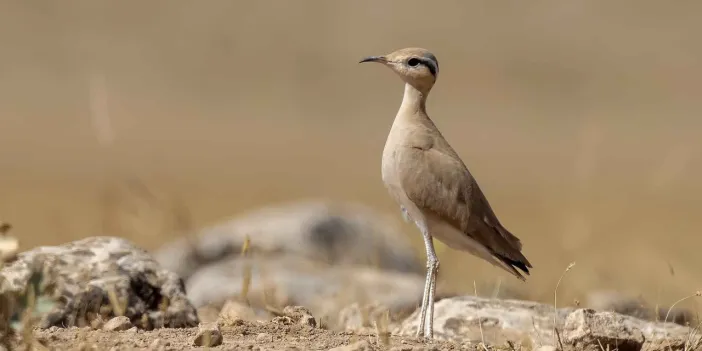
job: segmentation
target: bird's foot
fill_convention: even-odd
[[[430,343],[434,340],[433,339],[423,335],[418,335],[417,337],[416,335],[415,341],[419,343],[423,343],[425,344]]]
[[[426,334],[424,330],[418,329],[414,339],[418,342],[423,343],[429,343],[433,341],[433,333]]]

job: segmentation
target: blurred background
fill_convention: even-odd
[[[438,56],[442,72],[428,102],[429,114],[475,175],[502,222],[521,239],[535,269],[525,284],[484,262],[440,245],[441,282],[472,295],[474,280],[505,283],[533,300],[551,302],[556,283],[569,262],[577,262],[559,287],[559,300],[569,305],[591,290],[615,290],[668,304],[701,288],[702,273],[699,262],[702,160],[702,101],[702,48],[699,44],[701,3],[579,1],[512,3],[445,1],[210,1],[205,2],[3,1],[0,12],[0,218],[13,224],[24,249],[100,234],[120,235],[152,250],[190,229],[216,223],[239,213],[278,202],[313,198],[362,203],[395,218],[424,261],[419,231],[403,222],[398,208],[387,195],[380,178],[380,153],[402,95],[402,84],[392,72],[379,66],[358,66],[358,59],[409,46],[426,47]],[[125,185],[137,179],[143,190]]]

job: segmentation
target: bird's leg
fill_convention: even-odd
[[[425,335],[428,339],[433,339],[434,304],[435,296],[435,290],[438,270],[439,268],[439,261],[434,251],[433,242],[430,236],[429,239],[431,250],[431,255],[434,259],[430,261],[432,264],[431,268],[429,268],[432,273],[431,278],[431,282],[429,290],[428,303],[428,312],[427,310],[428,317]]]
[[[431,271],[427,266],[427,272],[424,291],[422,301],[419,318],[419,324],[417,329],[416,336],[418,339],[424,335],[425,324],[427,309],[428,300],[431,283]]]
[[[421,336],[423,333],[426,338],[431,339],[433,338],[433,307],[435,288],[436,273],[438,269],[439,262],[433,246],[433,240],[425,225],[420,226],[423,236],[426,250],[427,260],[427,275],[426,279],[419,324],[417,332],[417,337]],[[429,322],[425,324],[428,316]],[[425,332],[425,325],[427,327]]]

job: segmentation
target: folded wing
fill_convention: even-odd
[[[402,173],[401,180],[402,186],[407,196],[417,207],[438,217],[485,247],[498,260],[505,265],[498,265],[523,280],[524,276],[514,268],[518,268],[528,275],[532,265],[521,252],[522,245],[519,239],[501,225],[486,198],[462,161],[452,152],[443,152],[435,148],[424,149],[420,148],[412,148],[406,153],[413,167]]]

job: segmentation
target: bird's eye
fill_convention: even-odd
[[[420,64],[420,60],[419,60],[415,58],[412,58],[408,60],[407,63],[409,66],[414,67],[418,66]]]

